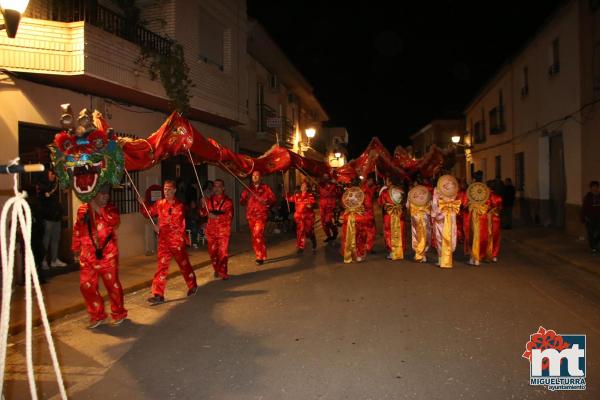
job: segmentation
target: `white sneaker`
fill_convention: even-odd
[[[50,267],[45,259],[42,263],[42,270],[49,270],[50,268]]]
[[[67,264],[58,259],[55,259],[51,264],[52,266],[57,267],[65,267],[69,264]]]

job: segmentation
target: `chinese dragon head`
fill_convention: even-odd
[[[118,143],[116,135],[98,111],[91,112],[86,109],[81,110],[76,120],[68,103],[61,106],[63,112],[61,117],[62,131],[55,135],[53,144],[49,145],[53,165],[61,186],[65,188],[72,188],[79,199],[84,202],[89,202],[94,198],[104,184],[119,185],[124,171],[124,156],[122,147]]]

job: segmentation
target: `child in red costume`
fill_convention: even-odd
[[[294,219],[296,224],[297,242],[297,247],[298,253],[302,253],[305,246],[305,238],[310,238],[313,252],[316,252],[316,238],[314,230],[315,216],[313,209],[315,204],[315,200],[313,194],[308,191],[308,184],[304,180],[301,185],[301,191],[292,195],[287,195],[288,201],[295,203],[295,208]]]
[[[202,205],[199,211],[202,216],[208,217],[207,227],[205,233],[208,246],[208,251],[212,262],[215,278],[219,277],[224,280],[229,279],[228,270],[228,248],[231,230],[231,226],[233,215],[233,202],[224,192],[224,181],[220,179],[215,179],[213,190],[214,194],[206,199],[202,198]]]
[[[73,236],[71,249],[80,262],[80,290],[86,302],[87,310],[91,317],[90,328],[97,328],[107,317],[104,310],[104,302],[98,291],[98,277],[102,278],[110,299],[111,307],[111,314],[115,324],[120,324],[127,316],[127,311],[124,307],[123,289],[118,277],[118,248],[116,232],[120,220],[118,212],[114,205],[108,202],[110,194],[110,185],[104,185],[90,203],[83,204],[79,208],[73,230]]]
[[[253,247],[257,264],[263,264],[267,257],[266,248],[266,244],[264,236],[264,230],[267,222],[269,207],[274,204],[276,200],[275,196],[270,187],[261,182],[261,175],[259,171],[254,171],[251,178],[252,180],[251,186],[243,191],[241,195],[240,203],[245,206],[247,205],[247,219],[251,234]]]
[[[175,198],[176,188],[175,182],[171,180],[166,180],[163,186],[164,198],[147,207],[151,217],[158,216],[158,226],[153,226],[158,235],[158,264],[152,285],[152,296],[147,301],[152,305],[157,305],[165,302],[164,296],[170,259],[175,258],[188,288],[187,296],[197,294],[197,286],[196,277],[189,260],[186,248],[185,217],[185,206]],[[144,216],[148,217],[144,207],[141,210]]]

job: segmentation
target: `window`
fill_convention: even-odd
[[[137,200],[137,195],[126,174],[124,174],[120,183],[120,187],[116,188],[112,188],[110,200],[117,208],[120,214],[135,213],[139,211],[139,204]],[[129,174],[135,186],[139,191],[139,172],[135,171],[129,171]],[[133,139],[139,139],[139,137],[133,134],[118,132],[116,136],[123,137],[127,137]]]
[[[264,102],[264,88],[263,84],[259,83],[257,83],[257,131],[262,133],[263,129],[263,123],[264,119],[263,116],[264,112],[263,108]]]
[[[523,66],[522,76],[521,98],[528,96],[529,90],[529,80],[528,67],[526,66],[524,68]]]
[[[600,42],[596,42],[593,51],[593,95],[594,100],[600,98]]]
[[[524,152],[520,152],[515,154],[515,186],[516,190],[521,191],[525,190],[524,189]]]
[[[548,72],[549,76],[552,76],[558,74],[560,70],[560,46],[559,39],[557,38],[553,40],[551,47],[551,64],[549,67]]]
[[[484,110],[482,107],[481,114],[481,120],[478,121],[474,123],[473,128],[473,135],[474,143],[476,144],[480,144],[485,142],[486,140],[485,123],[485,115]]]
[[[503,93],[500,89],[499,94],[498,106],[493,108],[489,113],[490,127],[490,134],[497,134],[501,133],[505,131],[504,111],[503,102]]]
[[[117,208],[120,214],[135,213],[139,211],[139,204],[137,200],[137,196],[135,191],[126,175],[124,173],[121,183],[120,188],[113,188],[111,194],[111,200]],[[137,189],[139,187],[139,172],[133,171],[128,173]]]
[[[501,158],[501,156],[499,155],[495,157],[495,178],[501,179],[502,177]]]
[[[214,65],[222,71],[224,70],[224,46],[226,29],[205,10],[201,8],[199,12],[198,24],[199,46],[199,59],[205,63]]]
[[[474,143],[476,144],[480,144],[485,142],[485,133],[483,130],[483,123],[482,121],[478,121],[474,123],[473,129],[473,133]]]

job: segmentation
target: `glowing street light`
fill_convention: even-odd
[[[457,144],[460,142],[461,138],[459,135],[455,135],[451,137],[451,139],[452,143]]]
[[[305,131],[307,138],[311,139],[315,137],[316,133],[316,129],[314,128],[307,128]]]
[[[15,38],[18,28],[22,14],[24,13],[28,5],[29,0],[0,0],[0,10],[3,16],[4,20],[4,24],[0,24],[0,30],[6,29],[8,38]]]
[[[337,151],[339,152],[335,152],[334,155],[335,158],[338,159],[341,157],[341,152]]]

